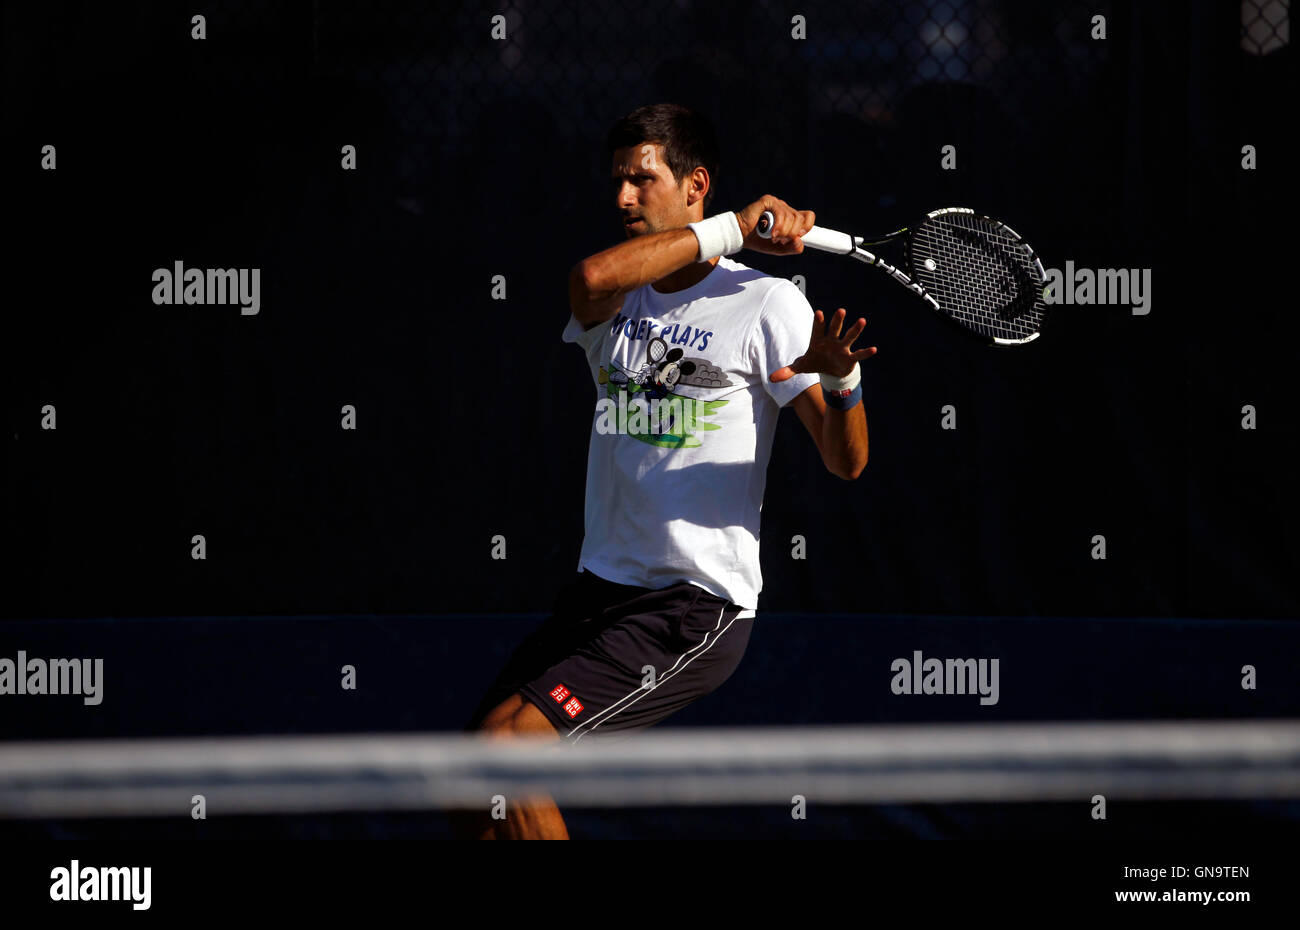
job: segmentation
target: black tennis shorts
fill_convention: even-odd
[[[643,728],[658,722],[719,687],[737,668],[749,640],[754,617],[738,618],[743,608],[687,582],[656,590],[613,583],[585,571],[559,594],[553,615],[520,643],[479,705],[466,729],[475,729],[493,708],[517,692],[540,708],[562,736],[575,742],[587,735]]]

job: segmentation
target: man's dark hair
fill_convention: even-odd
[[[707,169],[711,184],[703,202],[706,209],[712,200],[720,166],[719,146],[713,126],[705,116],[680,105],[668,103],[659,103],[638,108],[616,122],[608,134],[607,145],[610,157],[618,149],[649,143],[661,144],[664,148],[664,159],[678,184],[700,165]]]

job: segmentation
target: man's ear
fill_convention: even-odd
[[[687,204],[689,206],[703,200],[710,188],[711,182],[707,169],[702,166],[697,166],[688,179],[689,187]]]

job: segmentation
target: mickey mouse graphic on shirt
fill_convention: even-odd
[[[689,432],[693,429],[717,429],[716,425],[699,421],[698,416],[711,414],[728,401],[700,401],[696,398],[675,393],[677,388],[683,386],[714,388],[730,386],[731,382],[719,367],[700,357],[686,358],[682,348],[669,349],[666,340],[656,336],[647,342],[645,363],[635,372],[616,369],[612,362],[609,371],[602,367],[599,373],[599,383],[608,385],[607,392],[612,399],[622,392],[630,394],[643,393],[648,401],[679,397],[690,402],[690,410],[682,417],[674,404],[657,432],[637,433],[629,432],[633,437],[657,445],[682,446],[689,447],[701,444]]]

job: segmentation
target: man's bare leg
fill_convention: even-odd
[[[536,795],[524,801],[509,800],[505,820],[492,820],[483,815],[479,824],[474,827],[474,835],[479,839],[569,839],[567,830],[557,807],[551,799],[544,795]],[[537,738],[558,738],[558,732],[537,707],[517,692],[493,709],[484,719],[479,729],[483,736],[496,739]]]

